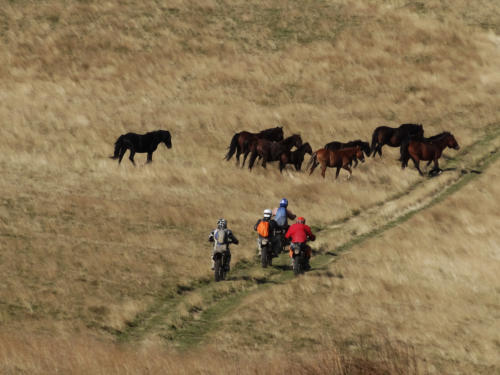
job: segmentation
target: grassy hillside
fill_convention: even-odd
[[[223,357],[231,373],[244,352],[261,359],[260,366],[248,364],[251,371],[278,372],[262,351],[281,364],[290,342],[302,341],[301,354],[318,345],[332,349],[318,354],[327,363],[324,372],[338,371],[375,360],[381,370],[393,371],[406,361],[388,360],[402,351],[396,339],[412,348],[411,359],[430,361],[424,372],[464,368],[487,372],[496,363],[489,351],[500,341],[485,331],[488,314],[498,314],[498,305],[484,294],[484,320],[473,329],[486,343],[478,359],[468,360],[463,348],[454,348],[451,355],[430,356],[427,351],[442,350],[456,340],[440,319],[427,321],[419,308],[403,316],[412,321],[411,329],[404,328],[392,311],[379,307],[370,315],[346,302],[362,306],[392,298],[395,305],[424,298],[415,288],[429,289],[429,301],[456,293],[470,301],[472,293],[459,276],[435,289],[413,271],[428,260],[439,271],[462,257],[427,242],[419,260],[403,256],[385,257],[379,252],[407,253],[392,244],[402,241],[409,247],[422,243],[422,238],[443,232],[432,220],[444,215],[445,208],[437,207],[412,219],[419,231],[387,232],[388,248],[375,241],[352,246],[348,257],[338,247],[361,238],[460,181],[462,174],[497,152],[500,75],[500,6],[495,2],[435,1],[421,2],[301,1],[283,0],[264,5],[255,1],[144,1],[50,1],[9,1],[0,7],[0,37],[5,47],[0,52],[0,173],[0,272],[4,275],[0,293],[0,353],[4,370],[43,373],[59,362],[62,371],[89,373],[138,372],[158,372],[166,366],[177,372],[180,357],[188,374],[204,364],[215,370]],[[447,150],[441,162],[452,169],[434,180],[421,179],[413,168],[402,171],[397,162],[398,150],[385,148],[383,158],[371,159],[354,170],[352,180],[346,181],[345,170],[335,182],[333,169],[325,177],[287,170],[281,176],[275,164],[250,171],[223,160],[232,135],[240,130],[257,131],[280,124],[287,136],[297,132],[317,150],[330,140],[370,139],[373,129],[380,125],[396,126],[406,122],[423,123],[427,135],[451,130],[462,147],[461,151]],[[339,260],[298,287],[287,272],[276,268],[265,274],[255,263],[255,235],[251,228],[264,208],[276,206],[282,197],[319,232],[316,257],[323,268],[336,253]],[[480,215],[474,210],[493,210],[497,202],[492,166],[462,194],[441,204],[455,207],[462,227],[474,220],[479,228],[494,228],[495,214]],[[219,217],[225,217],[242,243],[233,247],[234,280],[215,286],[211,282],[208,235]],[[117,136],[130,131],[141,133],[162,128],[172,132],[172,150],[160,145],[147,167],[144,154],[136,155],[137,168],[125,158],[121,165],[110,159]],[[476,246],[495,254],[499,234],[484,236],[458,228],[445,236],[456,244],[476,240]],[[473,291],[477,282],[498,288],[498,280],[488,273],[498,255],[479,257],[475,269],[487,279],[478,281],[476,273],[463,273]],[[316,319],[307,306],[318,306],[322,324],[300,326],[296,334],[289,331],[296,319],[288,310],[302,311],[308,320]],[[282,318],[270,321],[281,334],[265,338],[268,327],[257,317],[269,308]],[[350,350],[349,341],[369,349],[383,340],[379,359]],[[475,314],[459,305],[446,321],[450,324],[461,324]],[[227,310],[216,302],[222,300],[239,314],[223,321],[225,330],[212,332]],[[354,289],[374,280],[388,287],[374,295]],[[204,351],[195,355],[173,353],[174,347],[190,347],[202,342]],[[52,352],[75,348],[68,360],[54,359]],[[353,273],[337,269],[352,261],[356,264]],[[387,272],[370,273],[377,261]],[[303,367],[322,361],[305,356]],[[291,293],[298,290],[308,297],[295,300]],[[469,336],[463,332],[459,342],[468,342]],[[189,324],[199,318],[201,328]],[[243,308],[257,302],[259,309]],[[288,371],[301,372],[293,363]],[[365,251],[366,246],[386,250]]]

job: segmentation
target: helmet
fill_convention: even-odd
[[[303,217],[299,217],[296,219],[296,223],[300,223],[305,224],[305,218]]]
[[[280,202],[280,207],[287,207],[288,205],[288,200],[285,198],[283,198]]]
[[[270,209],[265,209],[263,213],[264,218],[270,218],[272,215],[272,210]]]
[[[220,229],[226,229],[227,227],[227,222],[224,218],[220,218],[217,223],[217,228]]]

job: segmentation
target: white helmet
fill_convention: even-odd
[[[272,215],[272,210],[270,209],[265,209],[263,213],[264,218],[270,218]]]

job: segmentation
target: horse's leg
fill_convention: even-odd
[[[132,149],[130,149],[130,152],[129,159],[135,167],[134,154],[135,156],[135,151]]]
[[[123,146],[120,150],[119,155],[119,161],[118,159],[119,164],[120,164],[127,149],[124,147]]]
[[[236,165],[239,166],[240,162],[240,155],[243,153],[241,149],[237,145],[236,154]],[[245,158],[246,160],[246,155]]]
[[[436,157],[434,160],[434,166],[433,171],[436,171],[438,175],[439,173],[440,175],[441,170],[439,166],[438,160]]]
[[[257,153],[254,151],[252,151],[249,161],[248,169],[249,168],[251,170],[255,161],[256,157],[257,157]],[[246,156],[245,157],[246,159]]]
[[[250,153],[250,151],[245,151],[244,154],[243,162],[241,166],[241,168],[243,168],[245,164],[247,158]]]
[[[349,172],[349,176],[347,177],[348,181],[352,176],[352,171],[349,164],[347,164],[342,167],[342,168],[348,171]]]
[[[424,175],[420,169],[419,166],[419,160],[414,159],[416,158],[411,157],[411,158],[413,161],[416,168],[421,176],[425,176]]]
[[[335,180],[336,179],[338,178],[341,167],[339,167],[341,166],[337,167],[336,172]]]
[[[153,154],[152,152],[148,152],[147,158],[147,162],[145,163],[151,163],[152,161],[152,154]]]
[[[325,174],[327,166],[325,165],[327,164],[322,164],[322,169],[321,174],[323,178],[325,178]]]

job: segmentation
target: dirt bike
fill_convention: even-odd
[[[272,266],[273,251],[271,242],[266,238],[261,238],[260,240],[261,254],[261,263],[263,268],[267,268],[267,266]]]
[[[308,247],[305,241],[302,243],[293,243],[289,246],[292,252],[293,264],[293,271],[296,276],[303,273],[310,268],[307,255],[307,249]]]
[[[214,262],[214,269],[215,281],[218,282],[225,279],[226,275],[230,268],[230,256],[228,250],[222,250],[220,251],[216,251],[213,256]]]

